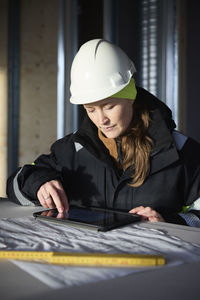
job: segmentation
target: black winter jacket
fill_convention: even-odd
[[[62,183],[70,202],[89,206],[109,208],[127,211],[138,206],[149,206],[156,210],[163,216],[166,221],[174,223],[186,224],[183,215],[179,215],[183,207],[192,205],[200,195],[200,144],[174,131],[175,125],[172,118],[170,109],[162,102],[142,88],[138,88],[138,93],[135,101],[146,104],[150,112],[151,121],[149,128],[149,134],[153,140],[154,144],[150,158],[150,173],[144,182],[140,187],[132,188],[128,184],[131,180],[131,173],[129,167],[122,175],[118,170],[114,161],[107,149],[99,138],[96,126],[86,117],[81,127],[77,132],[68,135],[52,144],[50,155],[42,155],[36,159],[34,165],[26,165],[8,179],[7,189],[7,193],[10,200],[26,205],[32,202],[37,202],[37,192],[42,184],[53,179],[58,179]],[[191,213],[199,214],[198,209]]]

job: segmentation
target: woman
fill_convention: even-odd
[[[102,39],[95,39],[84,44],[80,49],[74,59],[71,70],[71,103],[85,106],[86,116],[82,125],[78,131],[63,138],[52,144],[50,155],[42,155],[31,165],[26,165],[15,174],[9,178],[7,189],[9,199],[27,206],[31,202],[39,203],[46,208],[52,208],[56,206],[60,213],[68,209],[71,203],[97,207],[112,208],[141,215],[143,219],[152,222],[163,221],[195,226],[199,226],[200,188],[200,160],[199,155],[200,147],[198,143],[174,130],[175,126],[171,116],[171,112],[165,104],[143,89],[135,86],[133,75],[135,71],[134,64],[120,48]]]

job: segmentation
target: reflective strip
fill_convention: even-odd
[[[184,214],[180,213],[179,215],[184,219],[187,224],[188,225],[194,227],[199,227],[200,229],[200,220],[195,214],[189,213]]]
[[[21,173],[22,169],[23,168],[21,168],[14,178],[13,183],[13,189],[16,197],[21,204],[25,206],[34,206],[36,205],[22,194],[19,188],[18,181],[17,179],[19,174]]]
[[[175,130],[174,130],[172,134],[173,134],[173,138],[174,138],[177,149],[180,150],[182,149],[184,145],[188,138],[188,137],[179,132]]]
[[[80,151],[83,147],[80,143],[75,142],[75,146],[76,152]]]

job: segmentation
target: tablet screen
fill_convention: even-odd
[[[71,223],[71,225],[76,224],[76,228],[79,225],[90,227],[97,230],[106,231],[117,227],[135,222],[140,220],[140,216],[127,213],[109,210],[97,208],[81,207],[71,206],[68,212],[64,213],[60,213],[55,209],[48,210],[40,212],[34,213],[34,217],[38,217],[46,220],[60,222],[68,224]]]

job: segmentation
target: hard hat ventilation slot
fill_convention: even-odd
[[[102,39],[97,43],[95,50],[94,57],[96,59],[97,52],[98,48],[102,42],[106,41]]]

